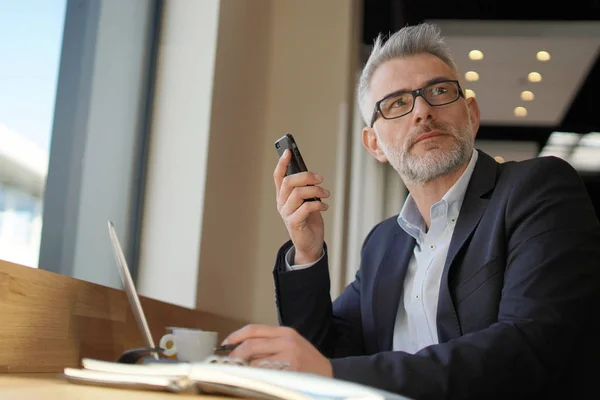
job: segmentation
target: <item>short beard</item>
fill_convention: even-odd
[[[405,141],[401,151],[379,140],[380,145],[389,162],[398,173],[407,186],[420,185],[427,183],[456,171],[470,159],[474,148],[474,134],[471,122],[468,118],[465,125],[458,128],[444,124],[432,123],[421,126],[410,132]],[[438,144],[432,141],[424,144],[428,147],[427,153],[422,156],[412,155],[410,151],[420,136],[434,130],[438,130],[453,137],[454,142],[449,150],[442,150]]]

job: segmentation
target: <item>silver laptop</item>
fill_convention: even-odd
[[[139,297],[130,273],[130,271],[112,221],[108,221],[108,226],[110,238],[113,248],[116,262],[118,266],[124,289],[140,332],[144,338],[145,344],[149,349],[154,349],[155,345],[149,329],[145,315],[143,311]],[[159,359],[157,352],[153,352],[154,359]]]

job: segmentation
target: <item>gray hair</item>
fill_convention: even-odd
[[[404,27],[390,36],[388,40],[384,43],[382,34],[379,34],[375,41],[370,55],[362,71],[358,84],[358,100],[361,113],[366,124],[369,124],[371,116],[373,110],[367,109],[367,97],[372,76],[378,67],[382,64],[390,60],[394,59],[422,53],[429,53],[437,57],[443,61],[458,75],[458,69],[454,61],[449,48],[444,41],[439,26],[431,23],[422,23],[417,25]]]

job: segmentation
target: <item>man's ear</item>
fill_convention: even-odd
[[[466,99],[469,110],[469,116],[473,129],[475,135],[476,137],[480,124],[480,110],[477,102],[474,97],[470,97]]]
[[[387,158],[379,146],[377,136],[373,128],[368,127],[364,127],[362,133],[362,141],[363,145],[374,158],[376,158],[379,162],[384,163],[388,161]]]

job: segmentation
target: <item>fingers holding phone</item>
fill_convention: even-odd
[[[303,176],[293,176],[298,179],[290,179],[293,177],[287,177],[283,180],[282,187],[279,193],[280,200],[277,203],[281,205],[278,209],[282,216],[286,216],[303,207],[314,210],[326,210],[328,205],[320,201],[312,201],[316,198],[320,199],[329,197],[330,193],[327,189],[317,185],[323,180],[314,174],[308,172]],[[304,182],[314,182],[309,184]],[[306,203],[316,203],[314,204],[304,204]]]
[[[318,174],[306,171],[295,173],[291,175],[287,175],[288,165],[290,160],[291,152],[287,149],[280,158],[274,173],[274,177],[276,189],[277,210],[284,216],[289,215],[302,206],[304,202],[322,198],[329,197],[329,192],[325,189],[317,185],[322,182],[322,177]],[[318,210],[323,208],[315,205],[306,208]],[[327,205],[323,204],[326,210]]]
[[[273,175],[276,189],[276,193],[278,204],[279,208],[279,195],[280,191],[283,181],[287,174],[287,168],[290,161],[291,154],[290,150],[285,149],[280,156]]]
[[[323,181],[319,175],[308,171],[296,144],[292,136],[288,134],[278,140],[275,145],[280,157],[274,172],[274,179],[276,188],[277,208],[285,224],[296,251],[296,264],[301,264],[314,262],[321,256],[324,242],[324,225],[320,211],[328,210],[328,205],[319,199],[329,197],[329,192],[318,185]]]

